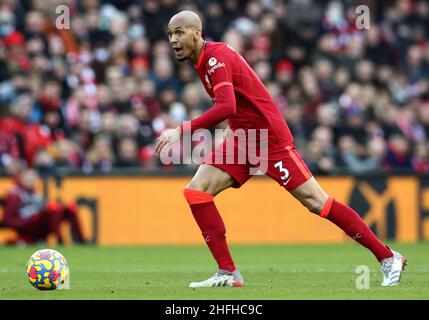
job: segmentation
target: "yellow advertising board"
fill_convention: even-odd
[[[200,233],[182,193],[184,186],[189,182],[189,177],[68,177],[64,178],[60,186],[53,180],[48,182],[48,198],[53,199],[59,195],[67,202],[76,200],[79,204],[79,216],[82,222],[86,237],[102,245],[197,244],[203,243]],[[328,221],[308,212],[301,204],[271,179],[263,177],[255,177],[239,189],[229,189],[216,197],[215,202],[224,220],[227,230],[227,237],[231,243],[336,243],[350,241],[344,233]],[[409,242],[429,239],[429,185],[417,177],[397,177],[358,179],[351,177],[321,177],[317,179],[327,193],[339,200],[352,206],[381,238]],[[0,197],[4,196],[11,183],[9,179],[3,177],[0,181]]]

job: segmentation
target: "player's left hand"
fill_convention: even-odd
[[[175,128],[177,129],[171,129],[167,130],[161,134],[158,138],[156,142],[155,149],[155,154],[159,156],[161,152],[165,147],[173,144],[180,140],[181,136],[181,132],[180,128]]]

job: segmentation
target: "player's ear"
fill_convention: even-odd
[[[199,40],[201,37],[201,30],[195,29],[194,36],[194,40]]]

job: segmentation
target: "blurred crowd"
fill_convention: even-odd
[[[294,134],[296,145],[310,168],[315,174],[332,174],[344,169],[353,173],[405,170],[420,173],[429,172],[429,3],[421,0],[367,1],[265,0],[256,1],[102,0],[34,1],[0,0],[0,168],[11,173],[22,165],[38,168],[63,167],[80,169],[87,173],[99,170],[109,172],[114,168],[137,167],[155,168],[163,166],[154,155],[154,141],[163,129],[177,127],[182,121],[191,119],[210,108],[211,103],[191,63],[175,63],[165,32],[170,17],[181,9],[195,10],[203,19],[203,35],[206,40],[226,42],[241,53],[266,85]],[[359,29],[356,24],[356,7],[361,4],[367,5],[370,13],[370,29]],[[60,29],[56,24],[61,13],[55,10],[61,4],[68,5],[70,16],[70,29]]]

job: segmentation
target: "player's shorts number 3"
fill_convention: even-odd
[[[287,185],[290,179],[289,175],[289,171],[285,168],[284,169],[282,161],[278,161],[278,162],[274,164],[274,167],[279,169],[279,170],[282,175],[279,177],[284,181],[283,184],[284,186]]]

